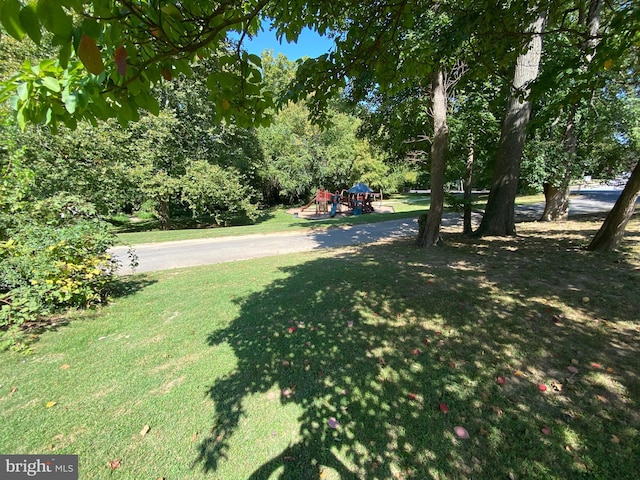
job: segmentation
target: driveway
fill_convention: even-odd
[[[134,245],[139,264],[134,273],[127,265],[127,247],[115,247],[109,251],[123,262],[121,274],[141,273],[162,270],[211,264],[293,253],[377,242],[384,239],[391,239],[418,235],[417,219],[402,219],[383,222],[336,228],[313,232],[280,233],[208,239],[204,239]],[[583,190],[570,200],[570,215],[589,213],[609,212],[621,192],[617,189],[599,189],[597,190]],[[516,215],[520,218],[535,218],[541,215],[544,205],[536,204],[516,207]],[[463,224],[460,214],[444,214],[443,225],[452,226]]]

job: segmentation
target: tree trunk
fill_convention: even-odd
[[[447,99],[443,71],[438,71],[433,74],[431,85],[431,98],[434,126],[434,132],[431,151],[430,187],[431,191],[430,200],[430,207],[424,230],[419,235],[416,241],[417,245],[423,247],[435,246],[441,240],[440,231],[444,202],[444,177],[446,162],[446,154],[448,143],[447,108]]]
[[[531,105],[527,98],[530,92],[530,84],[537,78],[542,51],[542,33],[546,19],[546,12],[539,14],[536,20],[530,25],[529,31],[533,33],[526,52],[517,57],[512,86],[504,118],[490,193],[482,222],[474,234],[478,236],[489,235],[505,236],[510,235],[515,235],[515,200],[522,156],[531,109]]]
[[[567,177],[567,181],[558,186],[551,182],[545,182],[543,185],[543,189],[545,197],[545,206],[544,211],[539,221],[563,221],[568,218],[569,206],[569,195],[570,191],[569,180]]]
[[[602,252],[614,250],[619,247],[624,235],[626,225],[633,214],[635,210],[637,200],[640,193],[640,161],[635,167],[631,176],[613,208],[607,216],[603,224],[600,229],[596,234],[587,249],[591,251],[600,251]]]
[[[469,139],[469,147],[466,165],[465,177],[463,183],[463,189],[464,193],[463,202],[464,207],[463,220],[463,235],[470,235],[473,233],[472,226],[472,185],[473,173],[474,157],[475,143],[473,134],[470,134]]]
[[[159,220],[161,230],[168,230],[170,227],[169,201],[168,199],[162,198],[158,198],[158,203],[156,212]]]

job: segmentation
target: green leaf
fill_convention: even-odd
[[[73,31],[73,23],[71,17],[67,15],[57,0],[38,0],[37,7],[37,13],[41,22],[47,30],[60,37],[67,39],[71,38]]]
[[[56,78],[50,77],[47,76],[42,79],[42,82],[45,87],[50,90],[54,92],[60,92],[61,89],[60,84]]]
[[[75,113],[78,103],[78,96],[76,93],[72,93],[67,96],[63,99],[65,106],[66,110],[71,114]]]
[[[2,25],[6,28],[7,33],[18,40],[22,40],[25,34],[25,32],[20,21],[20,14],[21,6],[19,0],[5,0],[0,13]]]
[[[88,35],[93,38],[99,38],[102,32],[102,28],[99,23],[95,20],[91,18],[86,18],[82,23],[81,27],[80,27],[82,31]]]
[[[39,45],[42,38],[40,22],[37,15],[35,4],[31,3],[21,9],[19,16],[22,26],[28,35],[35,43]]]
[[[19,84],[16,90],[17,95],[19,99],[19,100],[24,101],[28,99],[29,93],[28,83],[24,82],[24,83]]]

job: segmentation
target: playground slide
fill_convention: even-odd
[[[334,217],[336,213],[337,205],[336,203],[333,203],[330,212],[330,217]]]

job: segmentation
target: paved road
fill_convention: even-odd
[[[200,265],[204,265],[321,249],[376,242],[385,239],[392,239],[417,234],[418,228],[416,219],[404,219],[340,228],[333,228],[316,232],[251,235],[212,239],[205,239],[137,245],[134,247],[139,260],[139,265],[134,272],[139,273]],[[579,196],[572,198],[570,202],[570,214],[592,213],[609,211],[619,195],[619,190],[581,191]],[[518,217],[539,217],[542,211],[543,205],[527,205],[516,208]],[[122,274],[133,273],[127,265],[127,247],[116,247],[110,251],[123,261]],[[444,214],[443,225],[461,225],[461,216],[456,214]]]

